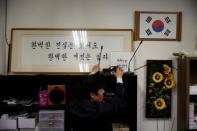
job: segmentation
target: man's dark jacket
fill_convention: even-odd
[[[118,108],[123,99],[124,93],[124,88],[122,83],[117,83],[116,85],[115,94],[112,98],[111,103],[103,101],[99,103],[94,103],[89,100],[86,99],[82,100],[76,100],[71,102],[68,106],[68,111],[70,115],[69,115],[71,118],[71,125],[72,131],[112,131],[112,123],[111,123],[113,118],[116,114],[118,110]]]

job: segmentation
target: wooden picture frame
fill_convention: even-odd
[[[182,13],[180,12],[157,12],[139,11],[135,11],[135,40],[139,40],[156,41],[180,41],[181,39],[181,25]]]
[[[101,58],[100,63],[101,69],[110,67],[110,52],[115,51],[132,51],[133,33],[132,29],[65,29],[27,28],[13,28],[11,32],[11,41],[9,55],[9,66],[8,73],[28,73],[32,74],[49,73],[78,74],[82,74],[90,72],[91,68],[99,62],[99,58]],[[103,49],[100,48],[103,47]]]

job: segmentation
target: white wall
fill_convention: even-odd
[[[197,19],[197,14],[196,16],[197,8],[197,0],[129,0],[8,0],[8,37],[10,40],[10,32],[11,28],[21,27],[52,28],[130,28],[134,29],[134,10],[145,11],[171,11],[173,12],[178,11],[182,11],[182,39],[180,42],[168,41],[144,41],[137,53],[135,60],[135,68],[139,67],[146,64],[147,59],[176,59],[172,55],[173,52],[180,52],[178,51],[190,52],[194,51],[197,47],[197,25],[196,27]],[[137,106],[138,114],[138,125],[137,127],[138,131],[157,131],[157,121],[154,119],[145,119],[145,108],[146,74],[146,68],[141,69],[136,71],[138,78],[138,108]],[[173,101],[172,104],[172,118],[165,120],[165,128],[164,125],[164,120],[158,120],[158,125],[159,131],[163,130],[164,127],[166,131],[176,131],[177,129],[176,124],[177,120],[176,116],[177,104],[177,89],[173,89],[172,96]],[[139,42],[139,40],[134,43],[135,49]],[[174,65],[176,68],[176,60]],[[176,75],[176,70],[174,70],[174,71]]]
[[[5,64],[6,64],[4,55],[5,53],[5,45],[6,47],[5,42],[5,5],[4,7],[5,3],[5,0],[1,0],[0,3],[0,74],[4,74],[5,72],[4,73],[5,69]]]

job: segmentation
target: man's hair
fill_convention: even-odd
[[[104,88],[105,88],[105,84],[102,76],[98,73],[95,74],[91,75],[90,75],[85,78],[84,85],[84,92],[85,98],[89,99],[90,97],[90,93],[92,93],[97,94],[99,89]]]

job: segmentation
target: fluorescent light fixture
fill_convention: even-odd
[[[87,32],[82,30],[78,31],[77,30],[73,30],[72,32],[75,45],[78,47],[80,47],[80,45],[81,43],[83,47],[86,47],[87,43]]]
[[[80,72],[90,72],[90,68],[88,63],[79,63],[79,68]]]

